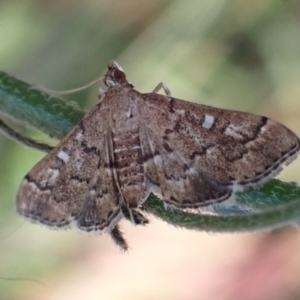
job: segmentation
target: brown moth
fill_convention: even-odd
[[[147,198],[150,192],[154,192],[167,204],[180,209],[204,207],[223,202],[231,197],[233,193],[251,187],[258,187],[280,172],[283,166],[291,162],[299,151],[300,143],[298,137],[285,126],[265,117],[247,113],[216,108],[173,98],[162,83],[151,93],[143,94],[133,89],[133,85],[127,81],[124,71],[116,62],[111,61],[103,80],[108,89],[99,95],[100,100],[56,147],[27,174],[21,184],[17,199],[17,208],[19,213],[33,222],[38,222],[51,227],[62,228],[74,226],[83,231],[108,232],[122,249],[127,249],[127,245],[118,227],[118,223],[123,216],[136,224],[146,224],[147,220],[138,209]],[[154,93],[161,88],[165,88],[166,96]]]

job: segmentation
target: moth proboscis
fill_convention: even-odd
[[[19,214],[34,222],[57,228],[66,228],[74,226],[85,232],[108,232],[122,249],[127,250],[127,244],[118,227],[118,222],[124,217],[135,224],[144,224],[148,222],[139,209],[151,192],[157,194],[165,204],[180,209],[197,209],[224,202],[232,198],[234,192],[260,186],[279,173],[283,166],[291,162],[298,155],[300,143],[298,137],[285,126],[265,117],[243,112],[221,109],[185,101],[173,98],[162,83],[151,93],[142,94],[134,89],[132,84],[127,81],[124,71],[115,61],[108,63],[108,69],[103,80],[107,88],[105,92],[99,93],[99,101],[48,155],[35,165],[33,169],[26,175],[19,188],[17,199],[17,209]],[[158,88],[165,88],[166,95],[156,94]]]

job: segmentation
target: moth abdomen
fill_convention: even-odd
[[[121,191],[123,196],[130,207],[137,207],[141,200],[146,198],[147,194],[145,183],[144,160],[140,141],[139,132],[135,129],[125,133],[123,132],[113,132],[113,143],[114,161],[119,182]]]

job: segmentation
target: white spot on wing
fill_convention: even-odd
[[[131,110],[129,110],[128,112],[127,110],[126,117],[127,119],[130,118],[131,114]]]
[[[178,115],[184,116],[185,114],[185,110],[183,110],[177,109],[176,112]]]
[[[55,180],[55,179],[59,174],[59,170],[55,169],[48,169],[47,172],[49,176],[48,180],[50,181]]]
[[[126,151],[129,149],[127,148],[120,148],[118,149],[114,149],[114,153],[116,153]]]
[[[238,126],[236,126],[232,124],[229,124],[224,133],[226,135],[228,135],[238,139],[242,138],[242,136],[236,131],[240,131],[242,129]]]
[[[141,149],[141,146],[135,145],[137,146],[132,147],[132,150]]]
[[[209,115],[205,115],[205,118],[202,124],[202,128],[203,127],[207,129],[211,128],[214,123],[215,118],[213,116]]]
[[[78,132],[75,138],[76,140],[80,141],[83,135],[82,131],[81,131],[79,132]]]
[[[68,153],[62,150],[57,154],[57,157],[64,161],[66,163],[68,162],[70,157]]]
[[[260,133],[263,133],[267,130],[265,126],[264,126],[260,129]]]
[[[155,155],[154,157],[154,161],[157,166],[161,167],[162,165],[162,159],[161,155]]]

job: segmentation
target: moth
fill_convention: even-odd
[[[157,194],[165,204],[180,209],[196,209],[224,202],[232,197],[234,192],[260,186],[280,172],[283,166],[291,162],[299,152],[300,143],[298,137],[285,126],[265,117],[243,112],[227,110],[184,101],[172,97],[168,89],[162,83],[151,93],[143,94],[135,90],[122,69],[115,61],[108,63],[108,69],[103,79],[107,89],[99,94],[99,103],[95,105],[59,144],[26,175],[20,186],[17,197],[17,209],[19,214],[33,222],[37,222],[55,228],[67,228],[73,226],[84,232],[107,232],[122,249],[126,250],[128,246],[118,226],[120,219],[125,218],[136,224],[145,225],[148,221],[141,212],[140,208],[151,192]],[[161,87],[165,90],[166,95],[156,94]]]

